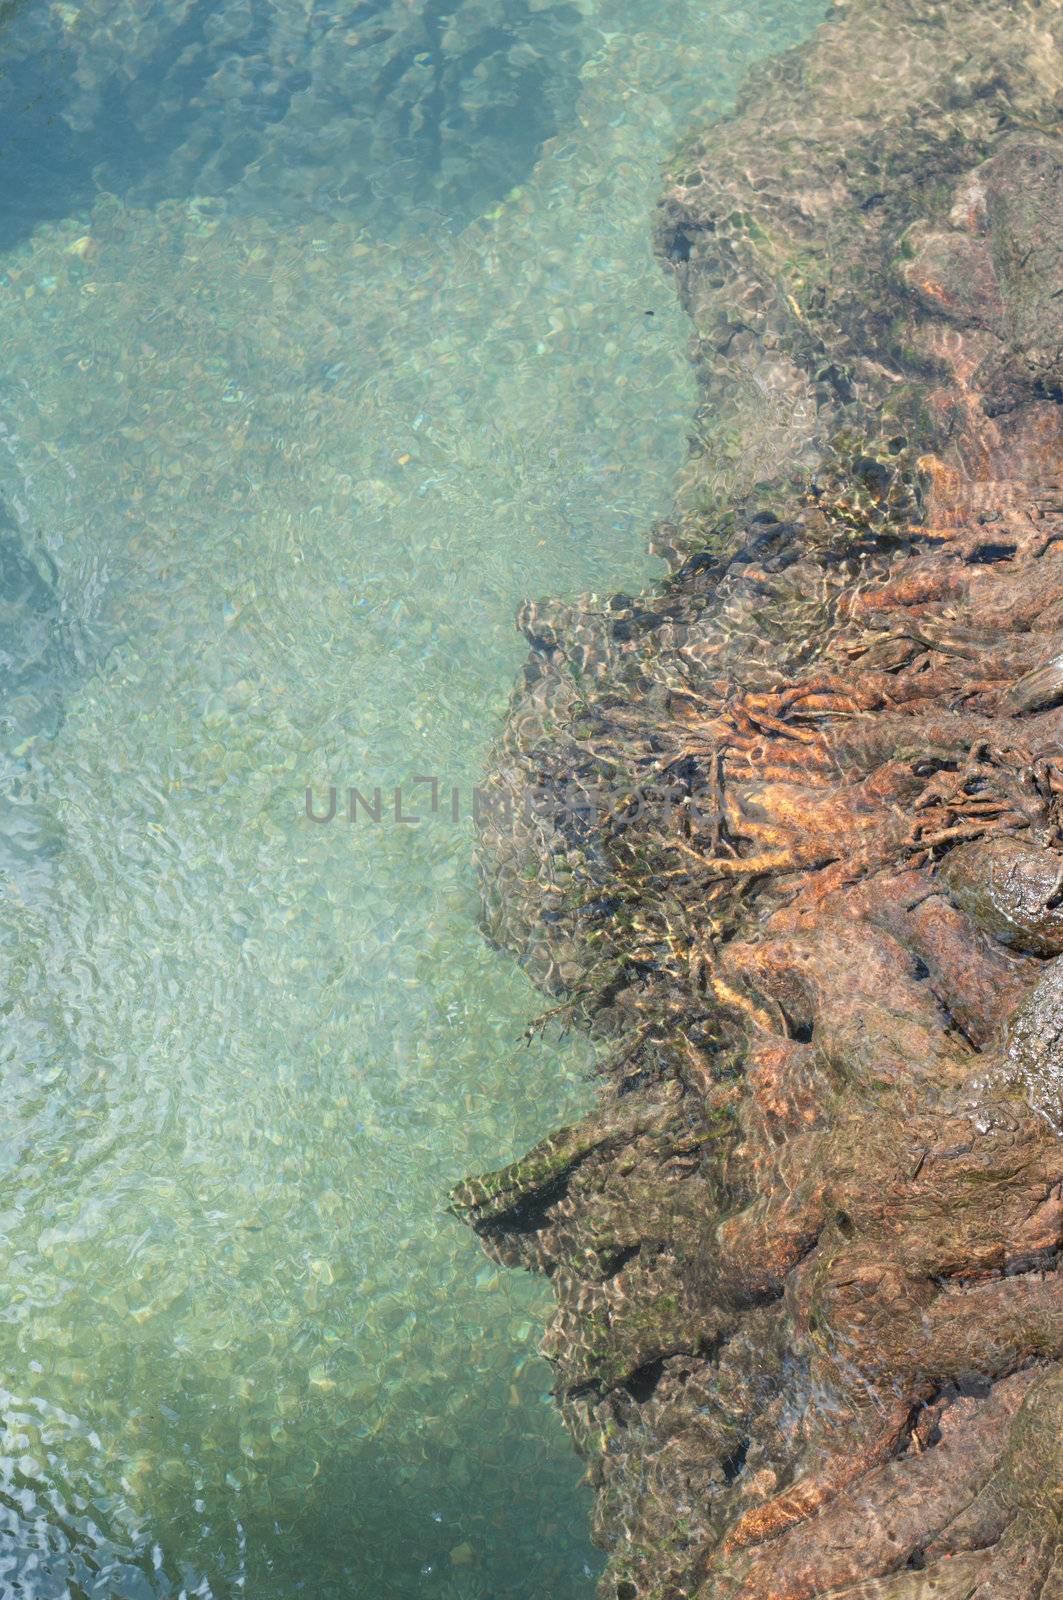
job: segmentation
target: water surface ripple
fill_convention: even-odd
[[[476,7],[323,6],[89,0],[7,10],[0,45],[12,67],[0,89],[6,252],[0,258],[0,648],[3,1129],[0,1252],[8,1293],[0,1321],[0,1594],[7,1596],[209,1596],[579,1600],[598,1567],[584,1530],[589,1507],[533,1348],[545,1305],[542,1286],[494,1270],[440,1206],[458,1175],[520,1149],[589,1099],[584,1046],[518,1044],[541,1002],[477,934],[468,823],[313,825],[303,815],[304,785],[388,785],[430,773],[468,798],[522,653],[510,618],[522,596],[644,582],[644,528],[667,505],[692,399],[681,316],[648,251],[648,218],[663,154],[701,101],[726,102],[746,62],[813,26],[819,3],[587,0],[572,6],[484,2],[495,51],[475,56]],[[431,91],[418,98],[412,43],[376,85],[403,161],[424,164],[415,182],[388,178],[333,57],[339,39],[401,11],[413,33],[430,19]],[[539,79],[550,104],[530,135],[520,107]],[[455,158],[472,125],[480,162],[473,176]],[[166,49],[176,18],[186,29],[187,60]]]

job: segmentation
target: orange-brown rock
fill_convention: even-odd
[[[608,1600],[1057,1599],[1063,1595],[1063,708],[1063,156],[1059,3],[853,0],[804,48],[757,74],[732,117],[697,136],[682,154],[658,216],[658,245],[693,321],[702,397],[698,441],[671,521],[655,533],[671,576],[641,597],[527,605],[520,620],[533,650],[499,751],[481,845],[487,933],[514,951],[569,1018],[615,1040],[598,1111],[502,1172],[461,1185],[454,1200],[498,1259],[547,1273],[559,1307],[546,1339],[564,1413],[598,1488],[597,1536],[611,1555],[601,1592]]]

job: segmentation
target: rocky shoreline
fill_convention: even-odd
[[[486,929],[552,994],[558,1015],[615,1043],[597,1111],[503,1171],[461,1184],[453,1200],[497,1260],[547,1273],[558,1303],[543,1349],[555,1366],[560,1405],[597,1490],[596,1538],[610,1554],[600,1593],[609,1600],[794,1600],[830,1596],[1063,1597],[1063,621],[1063,7],[1058,0],[854,0],[835,9],[809,44],[756,71],[733,112],[678,151],[656,221],[656,246],[690,316],[701,400],[674,515],[653,534],[671,574],[645,595],[528,604],[519,618],[531,651],[489,782],[496,803],[480,838]]]

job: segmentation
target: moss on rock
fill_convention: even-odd
[[[463,1185],[457,1201],[497,1258],[547,1273],[558,1302],[543,1348],[556,1367],[562,1409],[599,1492],[596,1536],[610,1553],[602,1600],[812,1600],[816,1596],[997,1595],[1029,1600],[1056,1592],[1062,1570],[1057,1458],[1063,1427],[1063,1089],[1058,910],[1063,872],[1063,413],[1057,375],[1063,306],[1060,4],[852,0],[802,49],[755,73],[732,116],[693,137],[677,162],[658,216],[657,246],[694,324],[699,437],[672,517],[654,532],[672,574],[643,596],[527,604],[519,619],[531,650],[495,763],[480,845],[486,927],[580,1023],[616,1041],[598,1112],[499,1176]]]

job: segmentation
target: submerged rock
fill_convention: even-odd
[[[1058,852],[1013,835],[1002,835],[955,848],[946,858],[941,876],[954,903],[983,930],[1006,944],[1043,957],[1063,953],[1063,859]]]
[[[754,74],[732,117],[697,134],[679,154],[658,219],[657,243],[693,321],[702,400],[695,447],[672,518],[655,533],[672,575],[646,595],[525,606],[519,622],[532,648],[491,777],[481,840],[485,930],[555,996],[561,1014],[616,1041],[598,1112],[504,1171],[460,1185],[453,1200],[496,1259],[547,1273],[558,1303],[543,1349],[556,1368],[562,1409],[599,1492],[595,1535],[610,1554],[602,1600],[798,1600],[818,1596],[1047,1596],[1063,1572],[1063,1155],[1058,971],[1063,870],[1063,706],[1052,679],[1063,650],[1063,417],[1057,370],[1063,324],[1060,4],[853,0],[809,44]]]
[[[384,234],[423,207],[425,225],[463,221],[519,183],[568,114],[587,47],[581,0],[370,0],[339,8],[294,0],[246,0],[241,4],[188,0],[148,11],[135,0],[84,0],[83,5],[29,8],[7,19],[3,38],[4,72],[0,82],[0,132],[9,157],[38,178],[23,184],[25,215],[7,217],[7,232],[51,215],[64,215],[102,188],[148,204],[170,197],[219,197],[273,216],[354,216]]]
[[[17,526],[0,503],[0,722],[5,758],[9,758],[27,737],[54,735],[59,724],[62,665],[60,606],[53,573],[42,567],[43,557],[32,557]]]

